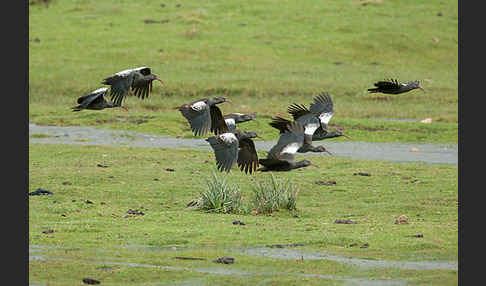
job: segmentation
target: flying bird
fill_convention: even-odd
[[[263,159],[259,159],[259,164],[264,167],[258,169],[258,171],[287,171],[308,166],[312,164],[309,160],[295,161],[295,154],[304,144],[305,130],[302,124],[298,121],[294,121],[289,123],[285,131],[281,133],[278,141],[268,152],[267,158]]]
[[[116,104],[112,102],[108,102],[104,97],[108,90],[108,88],[104,87],[103,88],[99,88],[78,98],[77,101],[78,105],[70,108],[74,111],[80,111],[85,109],[96,110],[101,110],[107,108],[121,107],[125,109],[125,107]]]
[[[334,113],[332,99],[328,93],[322,93],[315,97],[313,102],[310,105],[309,109],[305,106],[294,103],[288,107],[288,113],[290,113],[295,121],[301,123],[305,131],[304,145],[298,150],[299,153],[312,152],[325,152],[330,153],[322,146],[313,146],[312,143],[314,135],[317,131],[319,134],[328,133],[328,124]],[[291,121],[278,116],[275,116],[269,124],[283,133],[287,131],[287,126]],[[339,136],[343,132],[335,132],[336,136]]]
[[[369,94],[370,93],[375,93],[394,94],[398,94],[407,92],[415,89],[419,89],[425,92],[425,90],[420,86],[420,82],[418,80],[412,81],[405,83],[398,82],[396,79],[391,79],[389,80],[385,80],[374,83],[375,88],[372,88],[368,89]]]
[[[215,154],[217,167],[221,172],[225,171],[229,173],[234,164],[237,163],[238,167],[247,174],[255,171],[258,167],[258,158],[254,143],[251,138],[261,138],[254,132],[247,132],[236,129],[229,132],[224,133],[207,138],[206,141],[209,142]]]
[[[256,113],[247,114],[237,113],[230,113],[232,114],[227,114],[223,116],[225,122],[228,127],[229,131],[236,129],[236,124],[237,124],[249,121],[254,119],[256,114]]]
[[[116,104],[121,105],[123,98],[129,94],[131,89],[134,95],[142,99],[148,97],[150,92],[152,92],[152,83],[155,79],[163,84],[163,82],[156,74],[152,74],[150,67],[137,67],[139,68],[129,69],[118,72],[111,76],[106,78],[102,82],[102,84],[109,85],[111,86],[110,89],[111,100]]]
[[[191,103],[181,105],[178,109],[181,113],[188,121],[190,123],[191,129],[195,136],[203,136],[212,131],[216,135],[229,132],[228,126],[226,124],[221,111],[216,105],[222,103],[230,101],[224,97],[215,97],[213,98],[206,98],[195,101]]]

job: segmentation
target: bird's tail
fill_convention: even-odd
[[[376,93],[380,90],[377,88],[371,88],[367,90],[369,91],[368,92],[372,93]]]

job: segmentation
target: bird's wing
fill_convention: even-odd
[[[216,135],[224,133],[229,132],[229,129],[224,119],[221,111],[220,108],[215,105],[211,105],[210,108],[211,124],[210,131],[215,133],[214,134]]]
[[[238,159],[238,151],[239,145],[238,140],[233,133],[223,133],[223,134],[212,136],[206,139],[207,142],[209,142],[215,154],[216,163],[218,170],[223,171],[229,172],[234,164]]]
[[[79,104],[83,104],[88,105],[93,101],[97,99],[100,100],[102,100],[104,95],[107,93],[108,89],[109,88],[103,87],[105,88],[100,88],[93,91],[82,96],[77,99],[77,103]]]
[[[134,95],[142,99],[143,99],[149,96],[149,92],[153,91],[152,90],[152,80],[150,79],[145,78],[141,73],[137,72],[134,75],[134,79],[131,87],[133,92],[134,92]]]
[[[134,73],[141,74],[135,69],[129,69],[117,73],[112,76],[105,78],[102,83],[111,86],[110,92],[111,100],[117,104],[121,105],[121,103],[124,97],[129,90],[132,85],[134,78]]]
[[[321,93],[316,97],[314,98],[314,102],[310,104],[310,111],[314,114],[318,115],[318,116],[320,120],[321,124],[327,126],[328,123],[333,116],[334,115],[333,102],[329,94],[327,93]]]
[[[312,137],[312,141],[322,140],[326,136],[328,132],[327,128],[323,128],[321,125],[318,129],[316,129]]]
[[[106,88],[100,88],[82,96],[77,99],[78,106],[71,107],[74,111],[78,111],[87,108],[90,104],[94,104],[100,102],[105,101],[104,95],[105,95],[108,89]]]
[[[251,139],[247,138],[239,141],[239,147],[237,163],[241,171],[245,170],[245,173],[250,173],[250,174],[258,168],[258,156],[255,147],[254,143]]]
[[[303,146],[305,137],[304,128],[299,122],[295,121],[287,125],[288,131],[281,134],[278,141],[276,145],[271,148],[268,155],[269,158],[288,159],[293,159],[294,154],[296,153],[299,148]]]
[[[395,79],[391,79],[389,80],[385,80],[374,83],[374,86],[381,90],[391,90],[389,91],[400,89],[401,86],[399,82]]]
[[[270,121],[269,125],[279,130],[281,134],[287,131],[288,131],[287,126],[291,121],[278,116],[274,116],[276,117],[273,117],[271,123]]]
[[[307,114],[311,114],[311,110],[310,112],[304,105],[301,105],[294,103],[288,107],[287,111],[292,115],[294,120],[296,120],[301,117]]]
[[[182,114],[190,123],[191,129],[195,136],[201,136],[206,134],[210,131],[211,125],[211,120],[209,108],[203,100],[190,104],[185,104],[180,107],[179,106],[179,110]]]

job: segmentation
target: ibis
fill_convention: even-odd
[[[110,85],[110,91],[111,99],[116,105],[121,105],[123,99],[132,91],[135,96],[142,99],[147,98],[152,90],[152,83],[155,79],[163,84],[163,81],[156,74],[152,74],[150,67],[139,67],[132,69],[128,69],[118,72],[111,76],[106,78],[102,82],[101,84]]]
[[[408,92],[415,89],[419,89],[425,92],[425,90],[420,86],[420,82],[417,80],[404,83],[399,82],[395,79],[386,80],[380,81],[374,83],[375,88],[368,89],[368,93],[374,93],[395,94],[399,94],[403,93]]]
[[[316,136],[316,138],[321,138],[321,141],[329,133],[328,128],[328,124],[334,113],[332,99],[328,93],[320,93],[310,105],[309,109],[305,106],[294,103],[288,107],[288,113],[290,113],[295,121],[297,121],[303,125],[305,132],[305,137],[303,146],[298,151],[299,153],[314,152],[325,152],[330,153],[322,146],[313,146],[312,142],[316,131],[319,134],[327,134]],[[278,116],[275,116],[269,124],[280,131],[281,134],[287,131],[287,126],[291,121]],[[342,133],[341,131],[333,133],[337,136]]]
[[[213,98],[205,98],[186,104],[181,105],[178,109],[181,113],[188,121],[195,136],[203,136],[212,131],[216,135],[229,132],[228,126],[226,124],[221,111],[217,105],[218,104],[230,101],[224,97],[215,97]]]
[[[252,174],[258,167],[258,156],[252,138],[261,138],[254,132],[248,132],[235,129],[234,130],[210,137],[205,140],[209,143],[213,150],[215,155],[217,168],[220,172],[226,171],[228,174],[236,162],[238,167],[247,174]]]
[[[72,106],[72,111],[80,111],[85,109],[96,110],[101,110],[107,108],[121,107],[127,109],[122,106],[112,102],[107,101],[104,97],[108,90],[108,88],[104,87],[103,88],[99,88],[78,98],[77,101],[78,105],[73,107]]]
[[[263,166],[256,171],[263,171],[261,172],[270,171],[287,171],[308,166],[312,164],[309,160],[295,161],[295,154],[304,144],[306,134],[304,126],[299,121],[293,121],[286,126],[286,130],[281,133],[278,141],[268,152],[267,158],[258,160],[259,164]]]
[[[247,114],[237,113],[231,113],[223,116],[225,122],[228,127],[229,131],[236,129],[236,124],[237,124],[253,120],[255,117],[256,113]]]

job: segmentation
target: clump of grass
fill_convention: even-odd
[[[262,182],[258,182],[252,186],[253,192],[253,197],[250,203],[252,207],[252,209],[258,213],[264,213],[268,214],[281,209],[296,210],[297,199],[298,191],[295,185],[289,180],[285,183],[278,181],[271,173],[270,179],[266,179]]]
[[[197,204],[198,209],[204,210],[212,212],[225,213],[238,213],[242,212],[243,208],[241,192],[237,186],[232,185],[227,182],[226,178],[220,176],[214,173],[211,178],[207,179],[207,188],[202,192]]]

